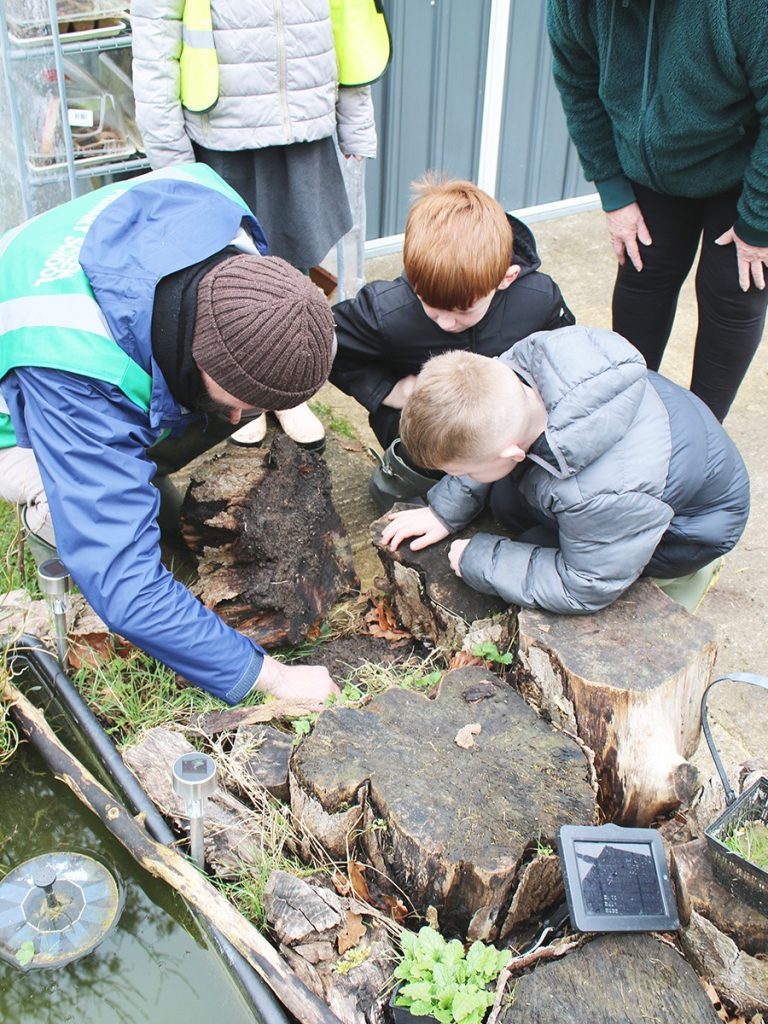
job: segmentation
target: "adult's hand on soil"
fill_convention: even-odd
[[[415,375],[409,375],[399,380],[382,402],[383,405],[390,408],[399,409],[403,408],[412,390],[417,379]]]
[[[735,244],[736,250],[739,283],[741,288],[744,292],[748,291],[752,282],[760,290],[765,289],[765,274],[764,267],[768,265],[768,247],[758,247],[747,244],[738,237],[733,227],[715,240],[715,244],[720,245]]]
[[[339,693],[340,689],[333,681],[327,669],[321,666],[302,666],[282,664],[266,654],[257,685],[257,689],[281,699],[313,702],[322,704],[329,695]]]
[[[410,544],[411,550],[416,551],[438,542],[446,538],[450,532],[441,522],[428,506],[423,508],[405,510],[392,515],[389,522],[382,532],[381,542],[395,552],[402,541],[414,536],[418,538]]]
[[[608,230],[612,245],[620,265],[624,265],[627,255],[637,271],[642,271],[643,264],[638,242],[648,246],[652,244],[652,239],[643,218],[639,205],[635,202],[619,209],[606,212]]]

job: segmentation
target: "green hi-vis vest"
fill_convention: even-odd
[[[387,69],[391,56],[391,41],[388,27],[380,0],[330,0],[330,8],[338,66],[338,81],[341,86],[361,86],[371,84],[380,78]]]
[[[185,0],[182,22],[182,48],[179,62],[180,84],[180,103],[191,112],[201,114],[211,110],[217,103],[219,96],[219,72],[214,40],[210,0]]]
[[[71,372],[113,384],[141,409],[149,411],[152,377],[120,348],[113,338],[84,271],[79,264],[80,250],[90,225],[107,206],[129,190],[147,180],[146,174],[128,181],[114,183],[66,203],[20,225],[0,238],[0,380],[14,367],[33,366]],[[249,211],[241,198],[207,165],[192,164],[153,173],[152,178],[189,179],[222,193]],[[16,437],[8,414],[0,411],[0,448],[16,445]]]

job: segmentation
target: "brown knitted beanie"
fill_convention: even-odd
[[[306,276],[278,257],[239,255],[221,262],[201,279],[197,293],[197,311],[192,347],[194,361],[222,388],[240,401],[261,409],[278,410],[294,407],[315,394],[328,377],[334,348],[334,325],[331,310],[323,294]]]

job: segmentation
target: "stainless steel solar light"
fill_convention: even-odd
[[[68,658],[67,643],[67,620],[68,594],[71,587],[71,576],[62,561],[58,558],[52,558],[41,563],[38,568],[38,580],[40,588],[46,597],[51,610],[54,626],[57,653],[59,664],[62,670],[66,670]]]
[[[208,798],[217,790],[216,765],[212,757],[204,753],[191,752],[177,757],[172,770],[174,791],[182,800],[184,807],[184,813],[188,816],[190,824],[190,855],[194,862],[202,869],[204,865],[203,832],[203,821]]]

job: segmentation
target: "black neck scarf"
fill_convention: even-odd
[[[153,355],[175,400],[187,409],[195,410],[202,390],[202,377],[192,355],[192,344],[196,319],[198,285],[206,273],[225,260],[242,253],[233,246],[228,246],[199,262],[163,277],[156,286],[152,312],[151,337]]]

